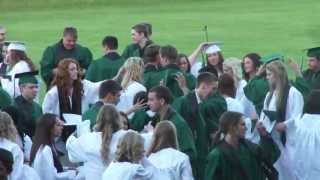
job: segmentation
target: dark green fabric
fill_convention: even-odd
[[[86,79],[92,81],[92,82],[96,82],[108,79],[112,79],[117,73],[120,68],[124,63],[124,59],[123,58],[119,56],[119,58],[115,59],[110,59],[108,56],[104,56],[92,62],[88,69],[86,73]]]
[[[130,57],[143,57],[145,49],[147,46],[153,43],[151,40],[148,40],[146,43],[145,47],[142,50],[139,45],[135,43],[129,44],[124,50],[121,56],[122,56],[123,59],[126,60]]]
[[[92,54],[90,50],[86,47],[84,47],[78,44],[76,44],[75,48],[71,50],[68,50],[63,47],[62,40],[57,43],[53,45],[46,48],[41,59],[40,64],[41,75],[47,86],[48,87],[53,79],[53,75],[52,70],[57,67],[57,66],[60,61],[61,60],[65,58],[72,58],[78,61],[82,69],[88,69],[89,66],[92,60]]]
[[[1,87],[0,88],[0,109],[2,109],[12,104],[12,100],[9,94]]]
[[[14,101],[14,106],[18,108],[22,113],[23,117],[23,122],[21,122],[21,124],[24,130],[24,133],[31,137],[33,137],[34,133],[35,133],[36,123],[39,117],[41,117],[43,113],[42,114],[42,109],[40,105],[38,103],[34,102],[31,103],[29,102],[20,95],[21,96],[16,97]]]
[[[224,98],[220,93],[216,92],[207,99],[200,104],[201,105],[200,110],[206,123],[208,133],[214,133],[219,127],[219,120],[221,115],[226,111],[227,111],[227,104]]]
[[[160,85],[160,81],[164,78],[164,71],[162,71],[162,69],[157,67],[153,65],[146,65],[143,75],[143,79],[144,85],[147,89],[148,90],[152,88],[153,87]]]
[[[82,116],[82,120],[90,120],[90,127],[92,128],[96,124],[96,120],[99,112],[102,106],[103,106],[103,102],[99,101],[98,102],[91,106],[88,110],[84,112]]]
[[[262,139],[259,145],[254,144],[248,141],[239,144],[239,146],[237,149],[228,144],[224,141],[220,142],[208,155],[208,163],[205,172],[205,180],[237,180],[241,179],[252,180],[265,180],[266,178],[263,172],[261,165],[261,159],[266,159],[271,165],[278,159],[280,155],[280,151],[276,144],[269,138],[262,138]],[[228,152],[221,147],[227,147]],[[238,167],[236,162],[239,162]]]
[[[184,119],[188,124],[193,134],[194,139],[197,151],[198,157],[197,161],[192,166],[194,173],[193,173],[196,179],[203,179],[206,160],[206,157],[208,153],[209,146],[209,142],[208,138],[209,136],[207,132],[205,120],[204,119],[200,112],[200,105],[198,104],[195,92],[194,90],[187,95],[178,98],[173,102],[172,106]]]
[[[307,81],[303,78],[299,77],[297,77],[295,81],[291,81],[291,84],[303,95],[304,99],[305,101],[308,96],[310,92],[310,86]]]
[[[309,69],[303,72],[303,77],[306,81],[308,84],[310,88],[310,90],[316,89],[320,89],[320,71],[316,72],[314,72]]]
[[[259,116],[260,114],[264,104],[265,97],[269,90],[269,86],[267,81],[264,77],[256,76],[254,78],[250,80],[244,88],[244,92],[245,96],[254,104],[257,114],[258,113]]]
[[[139,110],[137,111],[136,111],[131,119],[129,119],[129,122],[130,128],[134,130],[139,132],[143,130],[145,125],[147,125],[149,121],[153,120],[147,115],[148,114],[144,111],[146,110]]]

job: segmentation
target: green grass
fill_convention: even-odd
[[[0,0],[1,13],[0,18],[0,23],[6,26],[8,30],[8,40],[20,40],[27,43],[29,55],[38,66],[43,51],[46,46],[58,41],[65,26],[72,25],[79,29],[79,43],[89,47],[96,58],[102,56],[101,41],[105,35],[115,35],[119,38],[120,52],[130,41],[130,27],[138,22],[145,21],[152,23],[154,32],[152,38],[158,44],[174,44],[180,52],[188,54],[205,38],[202,29],[204,25],[208,26],[209,40],[218,40],[224,42],[222,47],[225,57],[242,57],[249,52],[258,52],[263,55],[274,52],[282,52],[288,57],[300,59],[303,54],[302,49],[320,45],[319,17],[320,2],[316,0],[306,0],[302,1],[296,0],[271,0],[267,1],[255,0],[201,0],[197,1],[185,0],[138,0],[134,1],[126,0],[27,0]]]

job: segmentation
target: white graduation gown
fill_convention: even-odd
[[[196,63],[192,65],[190,70],[191,74],[195,77],[197,77],[199,73],[199,71],[202,67],[202,62],[196,62]]]
[[[102,180],[111,180],[109,179],[116,180],[174,180],[173,171],[165,170],[167,171],[162,171],[153,166],[146,158],[143,158],[139,164],[132,163],[128,162],[111,162],[110,164],[105,171],[104,171]]]
[[[30,156],[32,144],[32,140],[31,139],[28,135],[24,135],[23,139],[24,141],[24,145],[23,143],[20,137],[20,136],[17,135],[16,140],[16,142],[23,151],[24,155],[24,160],[29,162],[30,160]]]
[[[239,101],[239,100],[236,99],[231,97],[225,97],[225,98],[227,105],[227,110],[230,111],[238,112],[242,114],[244,114],[244,109],[242,105]]]
[[[8,151],[12,153],[14,162],[13,165],[13,169],[9,177],[10,180],[21,180],[23,176],[23,166],[24,160],[23,153],[19,146],[15,143],[7,139],[1,138],[0,141],[0,148],[6,149]]]
[[[244,96],[245,96],[244,92],[244,88],[247,84],[247,82],[245,80],[241,79],[238,83],[237,87],[236,94],[235,98],[240,101],[243,97]]]
[[[14,98],[20,95],[19,80],[18,78],[14,78],[16,73],[17,74],[26,72],[30,72],[31,70],[28,65],[26,61],[21,60],[12,67],[12,69],[5,75],[11,76],[11,80],[2,78],[1,80],[1,84],[4,90],[8,92],[9,95],[13,98]]]
[[[26,180],[41,180],[39,176],[35,170],[33,168],[26,164],[24,164],[23,167],[23,178],[21,179]]]
[[[298,180],[315,180],[320,178],[320,162],[317,157],[320,153],[320,114],[305,114],[300,118],[296,118],[295,124],[296,128],[295,132],[293,134],[288,134],[293,136],[295,140],[295,144],[292,156],[294,157],[295,173]]]
[[[46,145],[45,146],[41,146],[36,154],[34,161],[32,166],[38,174],[41,179],[42,180],[71,180],[75,179],[76,175],[76,171],[71,170],[59,173],[58,174],[57,170],[54,165],[53,155],[50,147]]]
[[[287,103],[285,119],[284,122],[287,126],[286,131],[287,136],[286,137],[286,143],[284,147],[280,139],[280,135],[277,130],[273,129],[269,130],[273,139],[277,144],[281,152],[280,158],[276,161],[275,166],[279,173],[279,180],[295,180],[293,171],[294,157],[292,157],[292,152],[295,140],[293,136],[290,136],[291,132],[295,130],[293,125],[296,118],[301,116],[303,110],[304,102],[302,94],[295,88],[291,86],[289,92]],[[276,98],[274,93],[270,101],[269,106],[267,105],[266,98],[265,99],[263,110],[267,110],[276,111]],[[262,112],[261,113],[259,121],[268,126],[270,122],[269,118]],[[267,93],[267,98],[270,92]],[[270,128],[266,126],[267,130]]]
[[[191,180],[195,179],[193,177],[192,170],[189,158],[187,155],[179,151],[172,148],[166,148],[154,153],[150,154],[148,158],[149,161],[156,167],[160,169],[173,169],[175,173],[175,179],[178,180]]]
[[[86,80],[82,80],[84,92],[82,99],[82,104],[81,111],[82,109],[82,114],[87,110],[89,109],[89,105],[94,103],[98,101],[98,97],[100,84],[104,81],[94,82],[96,83]],[[57,86],[53,86],[46,94],[44,98],[42,106],[43,112],[44,113],[52,113],[57,115],[60,116],[60,111],[59,102],[58,91]]]
[[[133,105],[134,96],[139,92],[141,91],[146,92],[146,88],[142,84],[135,81],[133,81],[126,89],[122,90],[119,103],[117,104],[117,108],[120,112],[121,111],[125,112],[130,109]]]
[[[86,179],[93,179],[93,180],[102,178],[102,174],[107,166],[103,163],[100,151],[101,151],[102,136],[102,132],[92,132],[90,133],[84,134],[78,138],[77,138],[72,135],[67,139],[66,146],[68,153],[69,160],[72,162],[83,162],[84,164],[83,168],[81,169],[81,173],[85,175]],[[121,138],[125,135],[127,131],[123,130],[119,130],[113,134],[112,137],[109,148],[109,160],[108,164],[114,159],[117,148],[118,143]]]

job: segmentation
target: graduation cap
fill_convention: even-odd
[[[25,52],[26,51],[26,47],[24,43],[22,42],[14,41],[10,43],[7,49],[8,51],[11,50],[17,50]]]
[[[316,47],[307,49],[306,48],[307,52],[307,56],[310,57],[314,57],[318,59],[320,58],[320,47]]]
[[[279,61],[277,60],[282,61],[284,61],[284,56],[280,53],[272,53],[274,54],[270,54],[261,58],[261,61],[266,64],[270,63],[274,61]]]
[[[210,47],[206,48],[205,53],[208,54],[216,53],[221,51],[221,49],[218,44],[219,43],[214,43],[210,45],[208,46]]]
[[[27,72],[23,73],[15,74],[15,78],[19,78],[19,85],[30,83],[33,84],[38,84],[38,81],[35,76],[39,74],[39,71],[35,71],[31,72]]]

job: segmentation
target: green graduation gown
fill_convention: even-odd
[[[92,128],[96,124],[96,120],[99,112],[101,108],[104,104],[103,102],[99,101],[98,102],[92,105],[88,110],[84,112],[82,116],[82,120],[90,120],[90,127]]]
[[[126,60],[130,57],[143,57],[145,49],[148,45],[152,44],[154,43],[150,40],[149,39],[146,43],[145,47],[143,48],[141,48],[138,44],[134,43],[128,45],[124,50],[122,54],[122,57],[125,61]]]
[[[208,163],[205,172],[205,180],[238,180],[242,179],[247,180],[266,180],[262,167],[262,158],[266,162],[271,165],[279,158],[280,154],[280,150],[270,137],[268,138],[264,137],[266,138],[262,138],[259,145],[250,142],[246,140],[240,143],[238,148],[233,147],[223,140],[210,152],[207,159]]]
[[[123,64],[124,63],[124,59],[115,52],[110,52],[112,53],[109,53],[99,59],[92,61],[91,65],[90,65],[88,70],[87,70],[85,78],[93,82],[96,82],[108,79],[112,79],[117,73],[120,68]]]
[[[51,46],[48,46],[45,50],[41,59],[40,64],[41,75],[47,86],[48,87],[49,87],[51,82],[53,79],[53,75],[52,70],[57,67],[57,66],[60,61],[61,60],[65,58],[73,58],[79,62],[80,66],[84,69],[88,69],[89,66],[92,60],[92,54],[90,50],[86,47],[84,47],[78,44],[76,44],[74,49],[69,50],[65,49],[62,43],[61,39],[59,42]]]
[[[178,98],[173,102],[172,106],[184,119],[188,124],[193,134],[194,139],[197,150],[198,157],[196,162],[193,164],[194,175],[196,179],[203,179],[204,172],[207,153],[208,155],[209,142],[208,138],[209,136],[207,132],[206,125],[205,121],[200,112],[200,110],[201,106],[198,104],[195,91],[193,91],[188,94],[184,96]]]
[[[227,111],[227,104],[224,98],[220,93],[216,92],[217,93],[212,94],[208,99],[204,101],[200,104],[201,106],[200,110],[203,117],[206,123],[206,128],[208,133],[214,133],[219,127],[219,119],[222,114],[226,111]]]
[[[175,78],[178,73],[182,73],[186,79],[187,84],[187,88],[192,91],[195,87],[195,78],[192,76],[188,76],[180,70],[180,68],[175,64],[169,64],[162,69],[164,77],[163,76],[164,84],[165,86],[169,88],[172,94],[174,99],[178,97],[183,96],[183,92],[180,87],[178,83]]]
[[[34,133],[35,133],[36,123],[39,117],[42,116],[42,109],[40,105],[38,103],[34,102],[31,103],[25,99],[21,94],[20,96],[16,97],[14,101],[14,106],[18,108],[22,113],[23,117],[23,121],[21,122],[22,128],[23,126],[24,133],[31,137],[33,137]]]
[[[303,77],[309,85],[311,90],[314,89],[320,89],[320,71],[316,72],[314,72],[309,69],[305,70],[302,74],[303,74]]]
[[[254,104],[257,114],[258,113],[259,116],[260,114],[264,104],[264,100],[269,90],[269,86],[267,80],[263,77],[259,76],[255,76],[255,77],[248,82],[248,83],[244,88],[244,92],[245,96]]]
[[[153,118],[149,117],[144,109],[142,109],[137,111],[136,111],[133,116],[133,117],[129,119],[129,125],[130,129],[132,129],[136,131],[141,132],[144,128],[144,126],[148,124],[152,119]]]
[[[159,85],[161,80],[164,78],[163,72],[161,68],[157,67],[156,66],[151,64],[147,64],[145,67],[143,75],[143,79],[144,85],[148,90],[151,89],[151,88]]]
[[[12,100],[9,94],[1,87],[0,88],[0,109],[4,108],[12,104]]]

